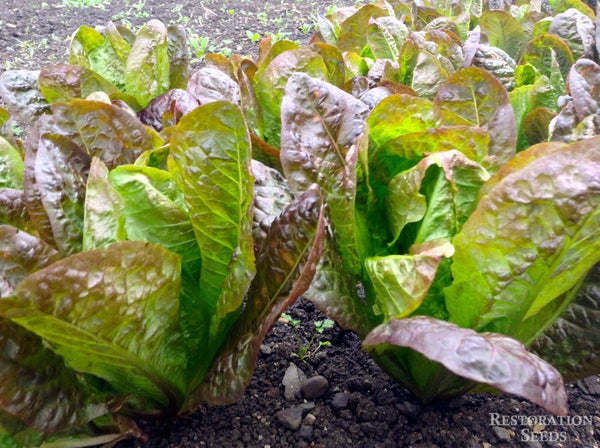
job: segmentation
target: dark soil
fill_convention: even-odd
[[[293,331],[288,323],[278,322],[263,344],[253,379],[241,401],[235,405],[224,407],[202,407],[194,414],[169,421],[143,421],[138,423],[148,435],[147,445],[137,441],[120,442],[117,448],[216,447],[278,448],[283,447],[442,447],[497,448],[518,446],[533,447],[600,447],[600,380],[595,376],[567,386],[572,425],[534,425],[547,413],[535,405],[510,396],[485,394],[464,396],[449,402],[422,405],[406,390],[389,380],[360,348],[360,342],[354,333],[336,327],[325,330],[319,340],[331,342],[305,361],[294,356],[298,349]],[[179,22],[199,37],[208,37],[214,51],[256,54],[257,45],[248,34],[278,33],[286,39],[307,42],[315,14],[323,13],[333,4],[329,1],[294,1],[281,0],[245,1],[188,1],[178,4],[155,0],[137,3],[105,0],[104,9],[94,7],[80,8],[66,7],[54,0],[47,4],[30,0],[2,0],[0,7],[0,72],[9,69],[36,69],[66,61],[69,36],[81,25],[95,26],[122,19],[137,27],[151,18],[158,18],[166,22]],[[324,396],[312,400],[286,399],[281,381],[292,361],[310,377],[320,375],[327,379],[329,386]],[[301,320],[300,330],[305,343],[312,336],[315,321],[324,318],[310,303],[300,300],[288,311],[293,318]],[[293,422],[282,423],[280,411],[290,414],[298,413],[302,419],[298,429],[289,429]],[[503,425],[502,418],[529,417],[529,421]]]

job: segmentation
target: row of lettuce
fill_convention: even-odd
[[[568,412],[563,382],[598,373],[598,271],[600,236],[600,137],[596,137],[600,79],[594,12],[578,0],[539,2],[416,2],[381,1],[360,8],[340,8],[319,20],[319,32],[308,45],[263,40],[256,59],[207,55],[204,67],[190,73],[185,32],[152,19],[136,33],[110,23],[101,31],[82,26],[72,37],[69,63],[47,68],[35,76],[44,112],[23,140],[8,132],[0,141],[0,434],[5,446],[85,446],[141,436],[133,418],[191,412],[202,403],[227,404],[239,400],[251,378],[262,340],[285,307],[302,295],[343,327],[354,330],[382,369],[425,401],[491,388],[521,396],[559,415]],[[3,74],[0,91],[15,117],[31,106],[36,92],[23,95],[19,72]],[[9,130],[10,114],[0,109],[0,119]]]

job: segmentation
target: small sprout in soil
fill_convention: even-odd
[[[330,345],[330,341],[318,341],[317,347],[312,350],[310,349],[315,341],[315,337],[323,333],[325,329],[334,327],[334,323],[331,319],[326,319],[322,321],[315,321],[314,323],[315,329],[309,342],[305,345],[302,344],[298,330],[298,325],[300,324],[300,320],[296,320],[287,314],[282,314],[281,317],[287,321],[291,325],[294,330],[298,346],[298,353],[292,353],[293,356],[297,356],[301,360],[309,358],[317,353],[321,347]]]
[[[246,33],[247,37],[253,42],[257,42],[260,39],[260,35],[257,33],[252,33],[252,32],[247,30]]]

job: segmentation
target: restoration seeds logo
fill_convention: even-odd
[[[589,426],[593,425],[593,417],[588,415],[570,415],[564,416],[542,415],[509,415],[497,413],[490,413],[490,426],[496,428],[506,430],[507,427],[513,431],[522,442],[566,442],[568,438],[567,432],[564,431],[564,427],[575,426]],[[495,429],[495,432],[500,432]]]

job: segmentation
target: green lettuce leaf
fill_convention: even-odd
[[[211,337],[215,338],[224,318],[239,308],[254,275],[254,256],[252,236],[252,215],[253,181],[251,171],[251,142],[240,108],[230,103],[214,102],[200,107],[183,117],[171,137],[171,154],[168,161],[169,169],[178,187],[184,194],[202,259],[199,287],[205,304],[212,312]]]
[[[557,60],[563,80],[567,78],[570,68],[575,61],[572,53],[570,49],[564,41],[560,37],[549,34],[544,34],[533,39],[526,47],[519,63],[522,65],[528,63],[532,65],[539,71],[549,78],[552,76],[552,62],[553,56]]]
[[[368,44],[367,36],[369,23],[370,19],[376,19],[385,15],[384,11],[376,5],[369,4],[364,6],[357,10],[349,17],[344,20],[340,25],[340,29],[338,35],[338,48],[343,52],[351,51],[360,54],[365,46]]]
[[[450,78],[438,91],[434,103],[437,108],[454,112],[455,116],[446,115],[446,124],[455,125],[468,125],[482,128],[488,132],[490,136],[487,159],[481,163],[489,171],[495,171],[514,156],[517,137],[514,112],[510,104],[508,93],[498,80],[486,71],[472,67],[459,71]]]
[[[75,370],[95,375],[106,380],[119,392],[137,395],[147,402],[141,409],[160,409],[173,412],[179,408],[185,390],[183,374],[185,362],[173,348],[177,341],[180,258],[163,248],[149,243],[128,241],[115,243],[104,248],[72,255],[31,274],[19,284],[10,297],[0,300],[0,314],[41,337]]]
[[[91,164],[87,182],[84,210],[83,237],[82,250],[88,250],[97,249],[126,238],[124,226],[123,209],[124,203],[122,198],[119,194],[110,184],[108,178],[108,170],[100,159],[94,158]]]
[[[464,327],[491,330],[512,336],[520,325],[528,326],[527,320],[579,282],[588,270],[600,260],[600,253],[597,249],[600,242],[600,198],[597,187],[600,162],[599,139],[595,138],[567,146],[552,144],[539,144],[519,154],[503,174],[492,178],[492,187],[485,189],[476,209],[453,241],[456,251],[452,268],[454,283],[446,291],[446,300],[452,321]]]
[[[515,60],[519,59],[522,49],[526,43],[523,30],[517,20],[507,12],[499,10],[485,10],[482,14],[478,22],[482,32],[486,34],[488,38],[490,46],[497,47],[503,50],[507,53]]]
[[[212,405],[230,404],[240,399],[247,385],[250,381],[262,341],[283,310],[307,290],[314,275],[318,261],[323,253],[325,229],[324,203],[317,187],[313,186],[299,197],[274,221],[257,262],[257,273],[250,290],[246,307],[222,346],[201,385],[191,393],[184,407],[184,411],[194,409],[205,400]]]
[[[74,98],[85,98],[94,92],[104,92],[109,95],[120,92],[117,87],[89,68],[76,65],[60,64],[55,66],[49,67],[41,71],[38,77],[38,85],[41,93],[49,103],[68,100]]]
[[[189,60],[189,48],[186,30],[180,25],[176,24],[172,24],[167,27],[168,54],[169,64],[169,89],[186,89],[188,84]]]
[[[22,181],[24,167],[23,160],[19,152],[6,140],[0,136],[0,188],[23,189],[23,179]]]
[[[143,108],[155,97],[167,91],[170,86],[170,68],[168,50],[168,29],[158,20],[152,19],[139,30],[126,62],[126,66],[124,74],[125,90],[128,94],[133,95]]]

